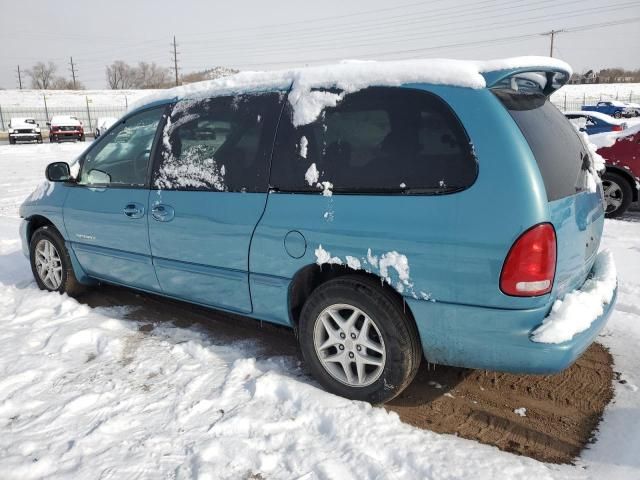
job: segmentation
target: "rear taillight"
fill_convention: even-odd
[[[615,125],[612,127],[612,131],[623,131],[623,126],[621,125]]]
[[[551,291],[555,274],[556,262],[556,238],[555,231],[552,225],[548,223],[543,223],[530,228],[519,237],[509,251],[502,269],[500,280],[500,288],[506,295],[525,297],[543,295]]]

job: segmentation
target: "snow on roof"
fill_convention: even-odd
[[[300,125],[312,122],[325,107],[334,106],[347,94],[372,86],[397,86],[414,83],[422,83],[479,89],[487,86],[483,74],[492,71],[524,68],[565,70],[570,75],[572,71],[569,65],[562,61],[547,57],[516,57],[507,59],[484,61],[472,61],[440,59],[405,60],[385,62],[349,60],[336,64],[262,72],[249,71],[208,81],[195,83],[158,92],[143,98],[131,106],[132,110],[153,102],[164,100],[194,99],[215,96],[278,90],[285,91],[290,89],[288,97],[294,109],[294,125]],[[343,92],[337,93],[315,90],[324,88],[337,88]]]
[[[627,123],[623,120],[617,119],[609,115],[600,112],[594,111],[566,111],[564,115],[572,115],[584,117],[592,117],[606,122],[610,124],[619,125]]]

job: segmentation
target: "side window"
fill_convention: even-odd
[[[98,144],[87,153],[82,162],[78,183],[84,185],[119,185],[142,186],[146,185],[148,168],[151,150],[154,138],[165,107],[158,107],[141,112],[130,117],[119,124],[107,135],[100,139]]]
[[[447,193],[463,189],[473,184],[477,175],[477,165],[469,139],[461,124],[445,102],[433,94],[414,89],[374,87],[351,94],[335,107],[326,109],[314,123],[294,128],[290,119],[283,119],[279,128],[273,162],[271,185],[283,191],[318,191],[325,188],[328,181],[335,193],[368,193],[391,192],[418,193]]]
[[[280,96],[275,94],[243,95],[196,100],[183,100],[175,105],[164,129],[162,146],[154,175],[153,186],[160,189],[175,190],[194,190],[244,192],[267,192],[269,163]]]

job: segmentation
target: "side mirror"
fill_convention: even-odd
[[[46,124],[49,128],[51,126],[51,122],[47,121]]]
[[[48,181],[55,182],[63,182],[67,181],[71,179],[70,169],[69,165],[65,162],[55,162],[48,165],[46,169],[46,177]]]

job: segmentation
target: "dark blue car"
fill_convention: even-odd
[[[624,122],[605,114],[597,112],[590,112],[571,111],[565,112],[565,116],[581,131],[585,132],[589,135],[619,131],[621,131],[627,128],[627,124]]]
[[[581,109],[582,111],[597,112],[612,116],[617,119],[624,117],[632,117],[636,115],[633,109],[623,102],[613,100],[611,101],[601,101],[595,105],[584,105]]]

